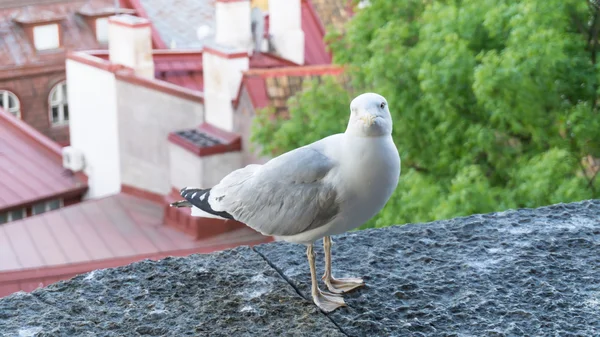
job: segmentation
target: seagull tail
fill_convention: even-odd
[[[184,200],[170,204],[175,207],[196,207],[207,213],[215,215],[225,219],[234,219],[232,215],[227,212],[223,211],[215,211],[210,204],[209,200],[211,189],[186,188],[181,189],[180,193]],[[179,206],[173,204],[183,205]],[[186,206],[189,204],[191,206]]]

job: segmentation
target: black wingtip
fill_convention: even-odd
[[[227,212],[223,211],[218,212],[213,209],[209,202],[209,200],[211,189],[203,189],[187,188],[183,188],[180,192],[182,197],[186,199],[189,203],[198,208],[208,213],[227,219],[234,219],[232,215]]]

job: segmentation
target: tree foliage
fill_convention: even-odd
[[[264,147],[265,153],[274,155],[311,142],[332,133],[344,131],[348,116],[348,104],[356,94],[368,91],[380,93],[388,99],[394,122],[393,136],[402,158],[402,174],[399,186],[387,206],[368,226],[385,226],[397,223],[425,221],[521,207],[532,207],[599,197],[596,175],[600,156],[600,121],[598,102],[600,74],[597,58],[600,15],[596,6],[583,0],[460,0],[453,1],[413,0],[399,1],[371,0],[370,6],[358,11],[348,24],[344,36],[331,31],[328,37],[336,63],[345,65],[352,80],[352,91],[332,79],[309,83],[301,93],[290,99],[290,118],[271,118],[266,110],[256,119],[253,139]]]

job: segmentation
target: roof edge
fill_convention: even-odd
[[[149,79],[138,76],[129,69],[121,69],[114,72],[117,79],[144,87],[148,89],[156,90],[184,99],[203,104],[204,102],[204,96],[203,92],[198,91],[164,81],[155,78]]]
[[[10,211],[19,209],[34,205],[41,202],[48,201],[59,198],[63,199],[73,197],[83,196],[88,190],[87,177],[85,177],[85,181],[80,184],[82,185],[71,188],[60,193],[45,196],[33,199],[30,199],[25,202],[15,203],[17,204],[11,204],[0,207],[0,212]]]
[[[130,83],[139,85],[151,89],[160,91],[168,94],[199,103],[204,103],[204,95],[202,92],[190,89],[154,78],[150,79],[145,78],[135,75],[132,68],[110,62],[95,55],[92,55],[88,52],[71,52],[67,55],[67,59],[82,63],[93,67],[113,73],[117,79]]]
[[[326,32],[326,30],[322,21],[316,11],[312,3],[312,1],[306,0],[301,0],[306,3],[308,7],[310,13],[318,24],[318,27],[322,36],[325,36]]]
[[[121,184],[121,193],[127,194],[127,195],[142,199],[158,204],[162,204],[164,200],[164,196],[160,194],[141,189],[137,187],[131,185],[125,184]]]
[[[269,77],[288,76],[320,75],[337,75],[343,73],[345,69],[343,66],[332,64],[326,65],[315,65],[305,66],[289,67],[267,68],[260,68],[250,69],[244,72],[243,76],[248,77],[257,76],[265,78]]]
[[[162,259],[169,256],[187,256],[197,253],[209,253],[231,248],[238,246],[234,243],[226,243],[208,244],[205,246],[185,249],[166,251],[148,254],[137,254],[129,256],[116,257],[90,262],[83,262],[50,266],[30,268],[26,269],[17,269],[5,271],[0,271],[0,284],[17,281],[21,282],[33,279],[37,280],[42,276],[46,278],[65,276],[89,272],[91,270],[118,267],[146,259]],[[263,241],[253,241],[248,245],[259,244],[265,242]]]

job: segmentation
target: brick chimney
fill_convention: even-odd
[[[109,30],[108,34],[109,40],[109,58],[111,62],[132,68],[137,76],[148,78],[154,78],[154,64],[152,54],[152,42],[150,22],[146,19],[126,14],[111,17],[109,20]]]
[[[215,42],[219,45],[241,50],[250,51],[253,47],[251,24],[251,4],[250,0],[216,0],[216,31]]]
[[[269,33],[276,51],[280,56],[293,62],[300,64],[304,64],[305,42],[305,38],[301,23],[301,0],[269,0]]]

